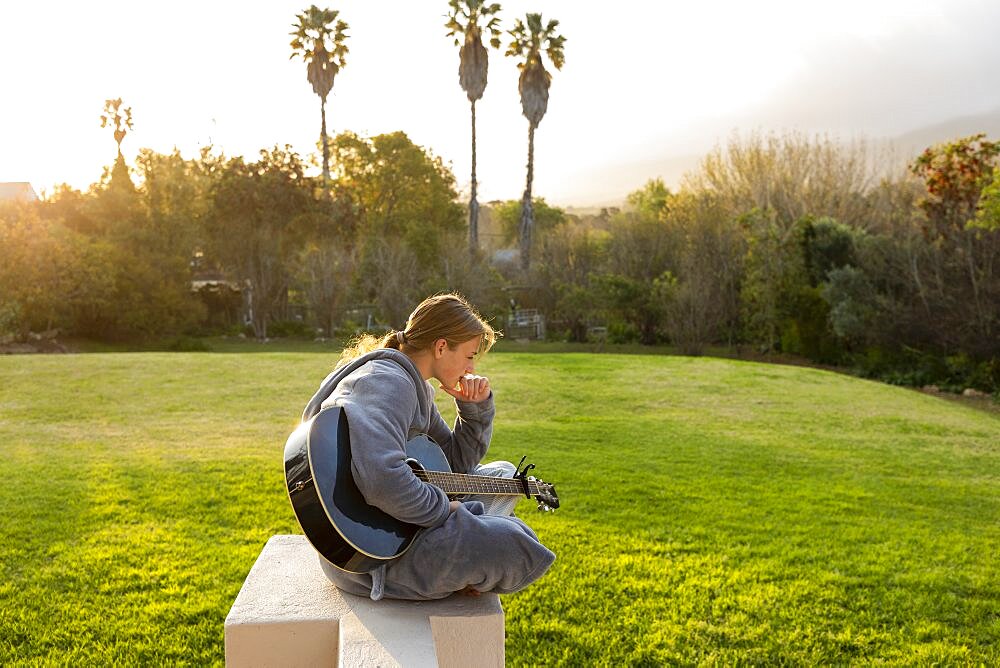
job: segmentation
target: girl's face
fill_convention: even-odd
[[[476,357],[481,340],[477,337],[452,348],[448,347],[447,343],[444,339],[440,339],[435,343],[433,375],[443,386],[454,389],[463,375],[474,373]]]

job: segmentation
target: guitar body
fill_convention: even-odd
[[[342,408],[332,407],[323,410],[312,419],[304,423],[289,436],[284,449],[284,465],[287,489],[293,509],[306,537],[323,558],[342,570],[355,573],[365,573],[403,554],[409,547],[421,527],[400,521],[367,503],[355,483],[351,469],[350,441],[347,418]],[[439,446],[426,436],[418,436],[406,444],[407,456],[419,463],[418,468],[434,471],[451,471]]]

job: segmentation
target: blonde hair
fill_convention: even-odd
[[[391,330],[380,339],[370,334],[366,334],[352,340],[342,353],[335,367],[339,368],[363,354],[379,348],[397,349],[407,353],[430,349],[436,341],[443,338],[451,349],[477,337],[481,338],[477,354],[485,354],[502,334],[491,327],[465,298],[455,293],[433,295],[420,303],[410,315],[404,328],[398,331]]]

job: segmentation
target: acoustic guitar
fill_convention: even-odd
[[[407,550],[422,527],[400,521],[366,502],[354,481],[351,469],[351,452],[347,416],[341,407],[329,407],[301,425],[288,437],[284,451],[284,464],[287,492],[296,517],[310,543],[331,564],[348,572],[365,573],[400,556]],[[481,495],[522,496],[535,499],[540,509],[550,510],[559,507],[558,495],[552,485],[527,475],[533,464],[518,469],[514,479],[452,473],[441,448],[424,434],[410,440],[406,445],[407,462],[418,478],[445,491],[449,498],[471,494]]]

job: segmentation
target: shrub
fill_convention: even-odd
[[[296,320],[284,320],[275,322],[269,325],[268,330],[269,336],[277,338],[290,338],[311,339],[316,337],[316,330],[304,322]]]
[[[167,347],[167,350],[173,352],[211,352],[212,348],[204,340],[189,336],[179,336],[170,342]]]
[[[640,333],[638,327],[632,323],[620,320],[617,320],[609,323],[607,330],[607,342],[614,344],[634,343],[640,340]]]

